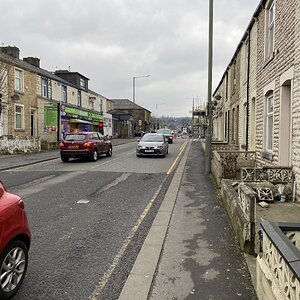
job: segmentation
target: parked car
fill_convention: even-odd
[[[0,182],[0,299],[8,299],[16,294],[24,279],[27,270],[28,260],[28,255],[31,239],[31,235],[25,210],[24,209],[24,204],[22,200],[19,196],[9,193],[1,181]]]
[[[77,133],[70,133],[66,134],[65,139],[61,141],[60,146],[60,154],[62,162],[68,162],[70,158],[87,158],[93,161],[97,161],[99,155],[104,154],[108,157],[112,156],[112,145],[111,141],[104,136],[98,132],[79,132]]]
[[[168,153],[168,141],[164,135],[155,133],[146,133],[139,142],[136,148],[136,153],[137,157],[151,155],[160,156],[165,157]]]
[[[145,133],[145,132],[141,130],[137,130],[134,132],[134,136],[137,137],[142,137]]]
[[[171,145],[173,142],[173,135],[171,130],[169,129],[160,129],[156,131],[158,132],[157,133],[163,134],[168,140],[168,141]]]

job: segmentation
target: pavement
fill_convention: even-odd
[[[128,278],[118,300],[167,300],[195,299],[200,300],[205,299],[257,299],[255,290],[251,280],[251,275],[248,268],[245,257],[241,251],[229,223],[227,215],[220,201],[218,191],[211,178],[205,174],[205,159],[201,149],[199,141],[192,141],[188,146],[182,157],[165,197]]]
[[[186,151],[183,151],[170,185],[155,219],[128,278],[118,300],[159,300],[170,299],[175,300],[188,299],[216,299],[220,300],[225,299],[257,299],[250,272],[254,268],[248,268],[245,257],[239,247],[230,225],[225,209],[222,207],[217,188],[210,176],[205,175],[205,158],[198,140],[194,140],[187,144]],[[28,154],[6,155],[0,156],[0,170],[36,163],[42,161],[59,158],[59,150]],[[114,139],[113,145],[132,142],[136,139],[128,140]]]

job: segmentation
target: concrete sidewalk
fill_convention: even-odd
[[[257,299],[246,262],[233,233],[225,210],[220,204],[218,199],[217,190],[212,181],[205,173],[205,160],[198,141],[192,141],[189,145],[178,167],[158,213],[156,217],[118,300],[167,300],[195,299],[199,300],[206,299]]]
[[[32,153],[10,154],[0,155],[0,171],[1,171],[13,168],[20,167],[37,163],[44,161],[46,161],[60,158],[60,155],[59,150],[53,150],[49,151],[43,151],[36,153]],[[135,139],[112,139],[112,143],[113,147],[116,146],[123,144],[134,142],[137,140]]]

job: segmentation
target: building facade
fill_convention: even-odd
[[[300,144],[299,140],[300,128],[298,124],[300,119],[299,108],[300,102],[299,71],[300,59],[299,55],[300,19],[300,3],[296,0],[287,1],[279,0],[261,0],[240,43],[213,96],[217,103],[215,105],[213,126],[217,128],[212,131],[217,140],[227,141],[229,145],[236,145],[238,149],[254,150],[256,152],[257,164],[260,166],[291,167],[295,178],[295,189],[299,198],[300,192]]]
[[[99,124],[104,122],[108,125],[107,132],[112,125],[110,114],[106,114],[104,119],[103,114],[106,113],[107,105],[107,98],[89,89],[88,84],[89,79],[83,75],[77,72],[72,72],[65,70],[60,70],[53,73],[41,68],[39,59],[34,57],[29,57],[20,59],[18,47],[0,47],[0,136],[6,136],[11,139],[18,138],[28,138],[33,137],[41,140],[43,144],[56,144],[67,132],[79,130],[87,131],[91,130],[96,131],[100,130]]]

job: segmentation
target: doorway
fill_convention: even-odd
[[[279,135],[279,165],[285,167],[291,167],[291,131],[292,133],[291,126],[291,80],[286,80],[283,84],[280,89],[280,112]]]

